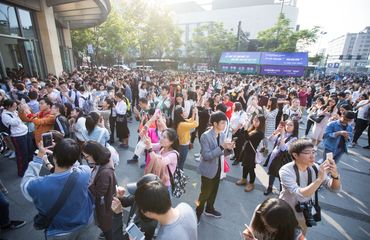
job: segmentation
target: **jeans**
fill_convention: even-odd
[[[342,151],[339,152],[335,155],[333,157],[336,164],[338,164],[340,159],[342,156],[344,152]],[[326,159],[326,154],[330,152],[332,152],[326,149],[325,149],[323,153],[323,161],[327,160]]]
[[[179,148],[179,160],[178,167],[183,170],[184,165],[189,151],[189,145],[180,145]]]
[[[22,136],[16,137],[12,137],[12,141],[15,148],[17,166],[18,172],[18,176],[22,178],[24,174],[28,167],[28,164],[33,158],[34,149],[31,135],[29,133]]]
[[[97,235],[99,234],[99,231],[97,231],[97,226],[93,223],[89,223],[91,224],[86,225],[75,231],[64,235],[58,236],[49,236],[48,235],[47,240],[86,240],[97,239]]]
[[[1,226],[5,225],[9,223],[9,202],[5,195],[0,191],[0,226]]]

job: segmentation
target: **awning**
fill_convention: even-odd
[[[109,13],[111,8],[109,0],[46,0],[49,7],[53,7],[54,12],[56,20],[65,27],[67,28],[69,23],[69,28],[72,29],[87,28],[99,25],[105,21]]]

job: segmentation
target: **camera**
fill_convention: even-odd
[[[304,217],[306,222],[307,227],[310,227],[318,225],[315,223],[321,221],[321,216],[320,209],[316,209],[320,207],[318,206],[313,206],[312,201],[307,202],[301,203],[300,202],[295,206],[295,210],[298,212],[303,212]],[[312,215],[312,208],[315,207],[316,213],[317,214]]]

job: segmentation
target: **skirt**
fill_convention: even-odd
[[[117,115],[116,122],[116,126],[117,138],[121,140],[129,137],[130,132],[127,125],[127,116],[125,115]]]

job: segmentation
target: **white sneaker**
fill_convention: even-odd
[[[354,148],[356,145],[356,143],[351,143],[349,144],[348,145],[349,148]]]
[[[15,152],[13,150],[12,154],[7,158],[11,159],[14,159],[16,156]]]
[[[200,157],[196,157],[195,160],[196,162],[200,162]]]
[[[194,156],[195,158],[199,158],[200,157],[200,153],[195,153]]]

